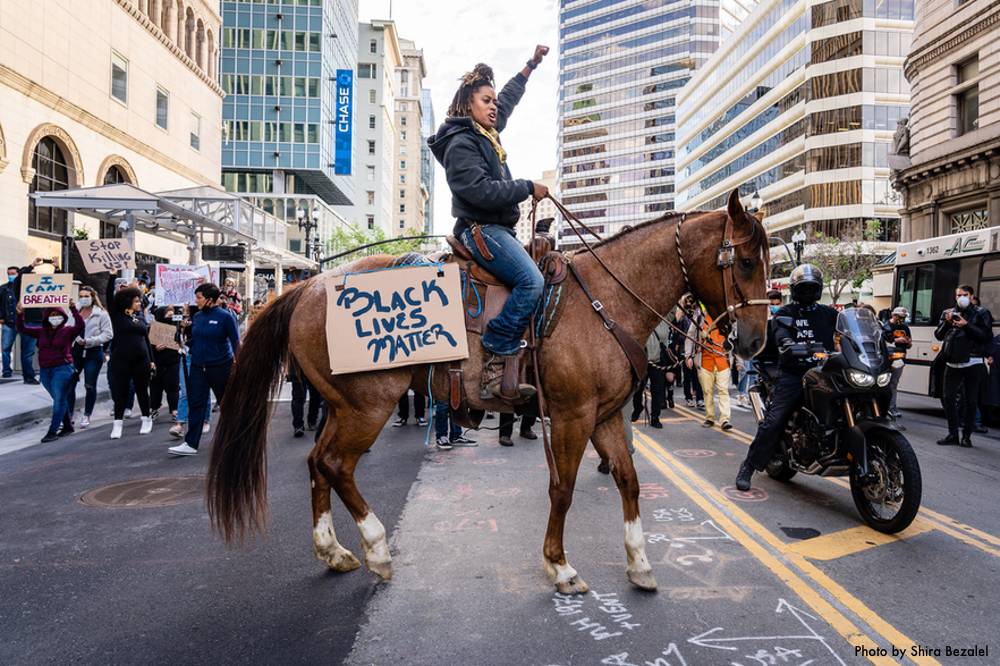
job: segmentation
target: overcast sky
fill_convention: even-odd
[[[555,168],[557,159],[558,45],[558,6],[556,0],[506,0],[502,2],[459,3],[419,0],[393,0],[392,14],[400,37],[413,40],[423,51],[427,72],[424,87],[430,89],[437,123],[441,123],[461,76],[480,61],[494,68],[498,88],[523,67],[539,43],[550,46],[550,53],[531,77],[525,94],[501,137],[509,155],[508,162],[514,178],[540,178],[542,171]],[[435,181],[434,224],[435,233],[449,233],[453,223],[450,211],[450,195],[443,171],[438,164]],[[390,0],[359,0],[360,21],[389,18]]]

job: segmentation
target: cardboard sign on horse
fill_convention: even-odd
[[[550,512],[543,548],[543,564],[558,592],[583,593],[588,587],[566,559],[562,535],[578,471],[588,440],[609,463],[623,502],[627,577],[639,588],[655,589],[656,583],[646,556],[638,502],[639,486],[633,462],[626,448],[625,425],[619,411],[634,389],[634,372],[622,340],[645,341],[663,316],[688,292],[700,301],[725,335],[734,327],[735,353],[749,359],[764,345],[767,320],[768,239],[762,223],[744,210],[734,190],[725,211],[672,214],[639,225],[569,256],[572,277],[563,282],[561,319],[539,351],[539,371],[551,420]],[[328,403],[328,419],[308,460],[312,483],[313,537],[316,556],[337,572],[358,568],[358,559],[338,542],[331,518],[330,490],[335,490],[358,526],[368,568],[383,578],[391,578],[391,560],[384,527],[360,493],[353,474],[359,458],[376,440],[401,396],[411,388],[437,397],[449,395],[453,376],[447,363],[332,375],[327,347],[325,273],[280,296],[255,319],[237,358],[222,407],[207,478],[207,504],[213,524],[229,542],[263,526],[266,514],[266,442],[270,397],[280,384],[289,354]],[[503,403],[482,400],[478,390],[483,352],[476,335],[469,336],[469,357],[461,365],[466,398],[473,410],[509,410]],[[384,269],[398,259],[385,255],[364,258],[340,269],[343,274]]]

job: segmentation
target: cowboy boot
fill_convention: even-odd
[[[518,382],[518,355],[505,356],[491,353],[486,354],[482,371],[481,392],[481,400],[499,399],[511,405],[520,404],[535,396],[536,390],[532,385]],[[509,389],[506,393],[504,390],[505,386]],[[505,383],[505,373],[508,377]]]

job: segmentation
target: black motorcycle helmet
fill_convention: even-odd
[[[792,300],[803,305],[810,305],[817,302],[821,298],[823,287],[823,279],[821,271],[816,267],[810,264],[802,264],[794,269],[790,276],[790,291]]]

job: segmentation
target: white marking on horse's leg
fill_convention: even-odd
[[[657,585],[652,573],[652,569],[645,551],[645,540],[640,517],[634,520],[625,522],[625,547],[627,555],[627,573],[629,580],[642,589],[655,590]]]
[[[321,514],[313,529],[314,549],[317,558],[326,563],[331,569],[342,572],[350,571],[360,567],[360,563],[354,555],[340,544],[337,539],[330,512],[326,511]]]
[[[392,575],[391,564],[391,558],[386,538],[386,532],[384,526],[373,512],[369,511],[363,519],[357,523],[365,552],[365,562],[370,570],[386,580],[390,580]]]
[[[589,587],[579,576],[575,569],[568,564],[562,564],[551,562],[547,557],[543,557],[543,565],[548,576],[558,591],[563,594],[583,594],[589,591]]]

